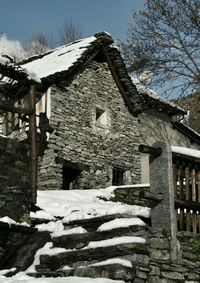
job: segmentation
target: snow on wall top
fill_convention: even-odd
[[[93,36],[88,38],[87,38],[74,42],[74,43],[59,47],[51,51],[46,53],[43,57],[39,58],[27,63],[20,65],[24,68],[30,73],[31,72],[35,73],[40,79],[56,73],[68,70],[82,55],[86,50],[88,46],[97,39],[97,38]]]
[[[154,100],[155,100],[162,103],[166,104],[183,112],[185,112],[186,111],[182,108],[164,98],[159,96],[156,92],[150,89],[144,85],[137,79],[133,77],[131,77],[132,81],[136,87],[137,91],[142,94],[146,94],[147,95]]]
[[[172,152],[188,156],[196,158],[200,158],[200,151],[198,150],[193,149],[184,147],[175,146],[171,146],[171,148]]]

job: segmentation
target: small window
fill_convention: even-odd
[[[96,109],[96,121],[98,121],[105,111],[101,109],[97,108]]]
[[[124,184],[124,176],[125,170],[117,168],[114,168],[113,170],[112,181],[112,185],[117,186],[119,186]]]
[[[98,108],[96,108],[96,118],[95,116],[96,120],[95,123],[97,127],[107,128],[109,123],[108,114],[106,110]]]

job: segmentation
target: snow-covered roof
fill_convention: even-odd
[[[41,79],[49,76],[63,71],[67,71],[78,60],[92,43],[97,40],[97,38],[93,36],[88,38],[87,38],[71,43],[73,44],[68,44],[57,48],[37,57],[34,58],[36,59],[21,65],[24,68],[29,72],[33,72],[34,73]]]
[[[175,146],[171,146],[171,149],[173,153],[177,153],[178,154],[187,156],[195,158],[199,158],[200,160],[200,150],[193,149],[184,147]]]
[[[170,111],[181,112],[182,114],[186,113],[184,109],[178,106],[172,102],[167,100],[160,96],[154,91],[144,85],[137,79],[133,77],[131,77],[132,81],[136,87],[138,92],[140,93],[143,100],[149,104],[153,104],[157,103],[161,108],[166,107],[170,109]]]
[[[12,84],[17,82],[18,79],[23,80],[28,80],[37,83],[41,83],[41,81],[40,79],[33,71],[25,69],[19,65],[14,63],[10,61],[9,56],[4,55],[0,55],[0,72],[1,76],[3,76],[0,81],[2,83],[11,83],[10,81],[12,80]]]
[[[158,96],[152,91],[143,86],[135,79],[131,80],[119,51],[114,47],[112,45],[113,41],[111,36],[104,32],[99,32],[93,36],[83,39],[78,40],[74,42],[32,57],[19,63],[18,65],[20,69],[21,73],[25,74],[25,78],[39,83],[41,82],[41,88],[43,89],[58,83],[65,78],[65,82],[70,82],[74,75],[81,70],[82,70],[83,66],[98,54],[107,61],[114,73],[119,79],[121,87],[119,89],[130,111],[134,116],[146,109],[150,108],[154,108],[160,111],[167,110],[168,115],[185,114],[183,109],[164,99]],[[0,63],[4,64],[7,63],[6,58],[0,58]]]

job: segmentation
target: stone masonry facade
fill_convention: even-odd
[[[106,62],[100,63],[93,60],[86,69],[80,74],[75,77],[68,87],[64,81],[61,86],[51,86],[51,110],[49,122],[53,132],[50,135],[44,155],[40,157],[38,177],[38,189],[58,189],[63,188],[63,180],[65,173],[74,175],[73,188],[78,189],[82,189],[103,188],[112,185],[113,175],[113,167],[121,171],[123,176],[123,184],[129,184],[138,183],[140,179],[140,160],[138,149],[139,135],[137,129],[137,119],[131,114],[126,106],[123,98],[119,91]]]
[[[28,180],[29,172],[28,146],[26,143],[20,142],[16,140],[12,140],[7,138],[0,138],[0,154],[1,152],[0,165],[1,170],[0,179],[0,217],[8,216],[16,221],[27,221],[30,205],[31,196],[28,188],[29,186],[29,178]]]

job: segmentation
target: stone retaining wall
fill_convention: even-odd
[[[144,254],[142,258],[138,259],[136,254],[136,277],[133,283],[195,283],[200,282],[200,251],[198,250],[195,251],[193,243],[197,243],[197,240],[194,235],[190,234],[190,235],[183,233],[179,233],[178,236],[179,241],[176,243],[179,247],[179,262],[173,263],[170,258],[170,236],[167,230],[153,227],[148,230],[147,236],[147,240],[149,245],[149,256],[145,255]]]
[[[28,167],[28,146],[26,143],[22,143],[18,141],[5,138],[0,138],[0,217],[8,216],[14,220],[19,222],[27,218],[30,204],[30,195],[28,189],[28,180],[29,176]]]

